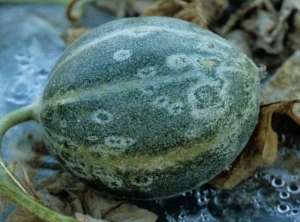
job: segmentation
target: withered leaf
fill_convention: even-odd
[[[201,2],[197,1],[193,1],[193,0],[189,2],[172,0],[161,0],[153,4],[148,10],[143,13],[143,16],[163,16],[172,17],[188,21],[198,25],[203,28],[207,28],[207,21],[204,15],[202,4]]]
[[[50,192],[62,201],[70,205],[73,212],[72,214],[84,221],[89,221],[93,222],[99,221],[124,222],[128,221],[135,222],[154,222],[159,218],[155,214],[148,211],[149,210],[142,209],[125,201],[115,200],[109,197],[102,195],[99,193],[88,188],[81,190],[75,190],[56,188],[52,187]]]
[[[296,115],[293,111],[294,104],[299,104],[300,100],[292,100],[288,101],[279,102],[263,105],[260,108],[259,119],[254,131],[247,144],[245,148],[237,158],[231,165],[228,170],[223,172],[209,182],[213,186],[220,189],[231,189],[244,180],[250,177],[253,173],[258,167],[264,167],[271,166],[275,161],[277,157],[277,152],[278,138],[277,133],[273,130],[272,125],[275,122],[283,115],[288,116],[297,124],[300,126],[300,117]]]
[[[61,170],[39,183],[35,185],[35,188],[42,200],[53,208],[66,215],[74,217],[79,221],[89,222],[120,221],[137,221],[154,222],[158,219],[157,215],[147,210],[142,209],[123,200],[116,200],[110,197],[105,196],[96,191],[89,188],[74,178],[67,172]],[[22,208],[17,208],[17,210],[10,215],[6,222],[20,221],[21,222],[26,221],[43,222],[44,220]]]
[[[292,56],[288,58],[265,85],[261,92],[261,101],[264,103],[268,103],[278,101],[295,99],[300,97],[300,51],[296,51]]]
[[[148,210],[141,209],[136,206],[129,203],[124,203],[117,208],[107,214],[105,217],[106,220],[114,222],[151,222],[156,221],[158,217],[154,214],[149,214]]]

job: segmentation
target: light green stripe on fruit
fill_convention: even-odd
[[[152,32],[157,32],[161,31],[168,32],[171,34],[173,34],[187,38],[192,38],[199,39],[199,43],[203,42],[207,42],[208,43],[212,41],[211,36],[201,35],[199,37],[199,33],[194,32],[190,32],[186,30],[181,30],[163,27],[151,26],[140,26],[139,29],[135,27],[129,28],[124,30],[122,27],[120,31],[114,31],[104,35],[103,37],[96,38],[89,42],[83,45],[78,47],[72,51],[72,54],[65,57],[52,72],[53,73],[57,71],[62,65],[83,52],[83,51],[88,50],[92,47],[94,47],[99,44],[104,44],[105,41],[109,41],[113,38],[119,38],[123,36],[134,37],[138,38],[140,36],[136,34],[137,29],[138,30],[144,31],[145,30],[149,31],[149,35]],[[225,48],[227,48],[231,45],[225,44],[224,45],[224,41],[219,41],[217,36],[213,40],[213,42],[218,44],[218,46],[221,46]],[[203,51],[204,49],[205,48],[200,49]],[[141,37],[144,35],[140,35]]]

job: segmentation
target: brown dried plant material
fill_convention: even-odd
[[[293,22],[293,30],[288,37],[288,41],[287,43],[292,49],[293,50],[300,50],[300,37],[299,39],[300,33],[300,9],[297,13],[296,11]]]
[[[185,1],[179,0],[160,0],[156,2],[152,5],[152,6],[148,8],[148,10],[143,13],[143,16],[166,16],[170,17],[172,16],[181,10],[182,10],[183,6],[187,4]]]
[[[299,104],[300,100],[292,100],[288,101],[280,102],[264,105],[262,105],[260,111],[259,120],[253,133],[246,146],[242,152],[234,162],[230,166],[227,170],[223,172],[209,182],[213,186],[219,189],[233,189],[236,185],[250,177],[258,167],[267,167],[272,165],[275,161],[277,157],[277,152],[278,138],[277,133],[273,130],[272,125],[276,119],[276,118],[280,118],[280,115],[285,115],[289,116],[292,120],[300,126],[300,117],[296,115],[293,111],[294,104]]]
[[[203,28],[207,28],[207,22],[205,17],[204,16],[204,11],[202,7],[202,3],[198,1],[194,0],[189,1],[177,0],[160,0],[154,4],[145,12],[144,12],[142,16],[163,16],[172,17],[188,21],[198,25]]]
[[[158,220],[157,216],[153,214],[149,214],[149,211],[142,209],[138,208],[138,207],[128,203],[125,203],[116,208],[108,213],[105,217],[106,220],[113,222],[152,222]]]
[[[156,0],[105,0],[95,0],[95,5],[101,9],[103,11],[108,11],[114,15],[119,18],[126,17],[135,17],[144,13]]]
[[[218,19],[222,16],[224,12],[227,8],[229,4],[229,0],[201,0],[204,16],[208,23],[209,23]]]
[[[296,51],[288,60],[286,60],[283,64],[265,85],[261,92],[261,99],[262,103],[269,103],[277,101],[289,100],[294,99],[300,99],[300,51]]]
[[[300,6],[299,1],[289,0],[282,0],[280,5],[269,0],[257,0],[251,1],[249,0],[244,2],[243,6],[230,16],[229,20],[227,22],[222,28],[220,32],[222,36],[226,35],[230,30],[237,26],[241,26],[243,29],[252,34],[255,41],[252,48],[254,50],[262,50],[269,54],[278,55],[278,59],[282,62],[285,56],[290,56],[291,50],[300,48],[299,40],[299,35],[296,26],[292,27],[290,26],[291,22],[288,22],[289,18],[293,18],[295,17],[292,12],[300,10]],[[284,40],[289,38],[289,42]],[[281,5],[280,9],[276,8]],[[284,55],[280,54],[284,53]]]
[[[64,171],[60,171],[55,174],[47,178],[35,187],[37,191],[45,203],[49,203],[54,208],[55,208],[64,214],[75,217],[78,221],[91,222],[102,222],[106,221],[115,222],[128,221],[154,222],[159,218],[155,214],[146,210],[142,209],[123,200],[117,200],[103,195],[89,188],[74,178],[68,173]],[[44,220],[31,213],[31,214],[26,210],[21,208],[17,208],[14,213],[12,213],[6,222],[14,222],[12,221],[25,222],[29,221],[38,222],[44,222]]]
[[[261,9],[259,8],[264,7],[269,11],[275,12],[275,10],[272,4],[269,0],[257,0],[251,1],[253,0],[248,0],[247,2],[246,0],[242,8],[238,10],[233,14],[231,15],[229,19],[226,23],[222,28],[221,31],[221,35],[223,36],[227,34],[239,21],[243,20],[244,17],[250,12],[256,9]]]
[[[78,222],[108,222],[110,221],[100,219],[96,219],[88,215],[86,215],[79,213],[75,213],[75,218],[76,218]]]
[[[125,201],[115,200],[109,197],[102,195],[97,192],[87,188],[76,190],[72,190],[68,188],[63,189],[52,187],[50,193],[55,196],[62,201],[70,205],[73,212],[72,215],[80,215],[88,221],[101,221],[101,220],[113,222],[129,221],[133,222],[137,221],[146,222],[154,222],[159,218],[155,214],[148,211],[149,210],[142,209]]]
[[[59,172],[41,182],[40,184],[36,185],[36,189],[40,194],[44,201],[49,203],[63,213],[70,216],[76,216],[79,221],[80,217],[84,221],[89,221],[93,222],[100,221],[146,221],[152,222],[156,221],[158,217],[153,213],[135,206],[123,200],[116,200],[110,197],[105,196],[87,187],[76,179],[71,176],[68,172],[60,171]],[[124,206],[127,206],[127,211],[124,211]],[[119,218],[117,219],[112,220],[112,218]]]
[[[40,218],[35,214],[23,208],[19,207],[17,207],[14,211],[5,221],[6,222],[40,222],[47,222],[44,219]]]
[[[71,44],[78,38],[89,31],[91,30],[87,28],[83,28],[83,27],[81,28],[71,28],[62,33],[61,36],[63,38],[67,45],[70,45]]]
[[[250,46],[252,44],[252,40],[249,34],[246,32],[242,30],[234,30],[224,37],[229,41],[233,43],[243,51],[248,57],[252,58],[252,52]]]
[[[197,25],[203,28],[207,28],[207,22],[205,16],[204,18],[204,13],[203,11],[201,2],[191,2],[183,7],[181,11],[177,12],[174,16],[174,18],[182,19],[183,20],[188,21]]]

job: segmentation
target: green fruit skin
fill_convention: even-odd
[[[236,158],[247,142],[257,122],[259,110],[259,75],[254,63],[229,42],[214,34],[190,23],[176,19],[159,17],[121,19],[100,26],[77,40],[65,51],[52,70],[43,94],[40,113],[40,123],[45,136],[48,149],[68,171],[88,185],[103,193],[121,198],[138,199],[146,199],[170,197],[200,186],[218,174]]]

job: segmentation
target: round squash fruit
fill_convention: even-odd
[[[259,110],[259,77],[257,68],[251,60],[232,44],[218,36],[193,24],[173,18],[154,17],[120,19],[100,26],[75,41],[62,55],[51,72],[36,112],[50,153],[57,158],[64,168],[89,186],[103,193],[121,198],[136,199],[146,199],[170,197],[200,186],[218,174],[236,158],[247,142],[257,122]]]

